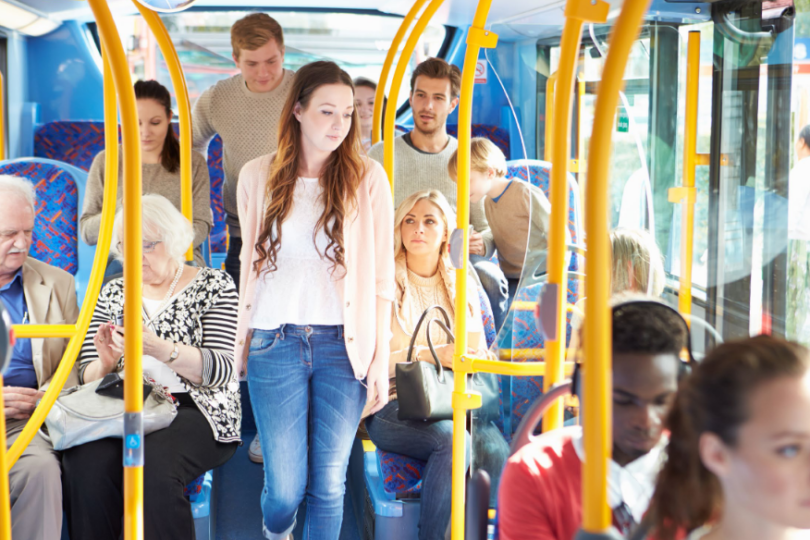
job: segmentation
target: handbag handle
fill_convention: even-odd
[[[438,305],[434,305],[429,307],[423,312],[418,321],[412,334],[408,350],[407,361],[408,363],[412,362],[413,351],[415,346],[416,338],[423,322],[427,317],[428,314],[433,310],[438,310],[444,320],[446,328],[450,326],[450,321],[449,316],[444,308]],[[439,367],[437,368],[440,374],[441,372],[441,367],[434,352],[434,359]],[[430,346],[429,331],[428,333],[428,342]]]
[[[444,382],[444,368],[438,358],[438,356],[434,348],[430,334],[431,323],[437,323],[441,329],[446,333],[451,344],[455,341],[454,335],[447,325],[442,321],[438,319],[431,319],[428,323],[426,333],[427,343],[437,369],[438,375],[438,381],[442,383]]]

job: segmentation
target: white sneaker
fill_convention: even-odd
[[[248,455],[250,460],[255,463],[263,464],[263,458],[260,438],[258,433],[254,438],[249,447]]]

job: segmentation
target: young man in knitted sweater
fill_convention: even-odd
[[[223,189],[223,196],[230,241],[225,267],[239,287],[239,255],[242,243],[236,203],[236,191],[239,174],[244,164],[260,156],[274,152],[277,148],[277,133],[281,112],[293,83],[293,72],[283,68],[285,48],[282,28],[276,20],[263,13],[252,13],[236,22],[230,31],[234,62],[241,72],[208,88],[198,99],[193,108],[193,131],[194,149],[205,155],[210,140],[218,133],[223,143],[223,166],[225,178]]]
[[[394,140],[394,201],[395,207],[414,192],[429,189],[436,189],[443,193],[451,204],[456,208],[457,188],[447,173],[447,165],[450,157],[458,148],[458,141],[447,133],[447,117],[457,108],[460,93],[461,75],[459,68],[439,58],[429,58],[418,65],[411,75],[409,103],[413,112],[414,127],[412,131]],[[499,311],[504,313],[508,294],[507,283],[497,267],[484,258],[485,253],[492,251],[492,238],[484,211],[483,201],[470,206],[470,221],[475,231],[470,236],[470,258],[490,301],[497,322]],[[381,141],[369,150],[369,156],[383,164],[384,147]]]

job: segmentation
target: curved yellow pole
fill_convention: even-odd
[[[399,57],[390,88],[390,106],[386,108],[384,130],[384,168],[388,176],[392,192],[394,193],[395,180],[394,175],[394,139],[396,115],[399,91],[407,66],[418,42],[426,27],[444,0],[432,0],[415,25]]]
[[[4,414],[0,414],[0,540],[11,540],[11,521],[9,483],[8,481],[10,468],[8,463],[6,447],[6,422]],[[0,374],[0,403],[2,403],[3,395],[3,378]]]
[[[4,88],[3,81],[4,81],[2,73],[0,73],[0,161],[6,160],[5,145],[5,127],[4,104]]]
[[[495,48],[498,40],[497,34],[484,30],[492,0],[479,0],[477,6],[472,25],[468,30],[462,75],[459,107],[458,138],[457,227],[463,235],[462,248],[462,268],[456,270],[455,326],[456,336],[453,369],[462,372],[469,371],[469,364],[464,357],[467,351],[467,287],[469,256],[468,236],[469,232],[470,198],[469,188],[471,131],[474,76],[480,48]],[[451,522],[452,530],[452,540],[464,540],[465,481],[466,421],[466,410],[481,407],[481,395],[466,392],[466,376],[457,376],[454,381],[453,406],[452,512]]]
[[[681,233],[681,256],[679,288],[679,311],[685,315],[691,315],[692,299],[692,278],[693,256],[694,220],[697,191],[695,187],[695,169],[697,162],[697,151],[696,146],[700,56],[700,31],[689,31],[688,39],[684,142],[683,157],[683,179],[682,186],[669,189],[668,198],[670,202],[682,204]]]
[[[552,294],[546,297],[556,302],[554,309],[556,316],[555,335],[546,337],[546,375],[544,379],[544,392],[564,379],[563,364],[565,355],[567,270],[565,266],[566,242],[566,233],[568,225],[568,170],[570,154],[572,100],[583,22],[605,22],[610,5],[601,0],[568,0],[565,12],[566,19],[561,38],[560,58],[554,88],[553,128],[551,154],[550,196],[551,210],[548,235],[547,287],[549,291],[556,291],[556,295]],[[552,404],[543,419],[544,432],[563,427],[564,400],[560,399]]]
[[[143,401],[142,368],[142,227],[141,201],[142,193],[141,153],[135,97],[127,61],[115,23],[105,0],[88,0],[96,19],[100,36],[110,57],[113,78],[120,105],[122,123],[124,186],[123,202],[124,234],[124,287],[125,293],[124,316],[125,337],[124,427],[124,540],[134,540],[143,538],[143,438],[142,415]]]
[[[376,90],[375,96],[372,129],[372,145],[377,143],[381,140],[382,134],[382,114],[385,97],[385,91],[391,67],[398,51],[400,45],[408,29],[418,13],[427,0],[416,0],[413,5],[404,18],[391,44],[386,56]],[[397,106],[394,102],[393,107]]]
[[[47,390],[25,427],[8,452],[8,465],[11,469],[40,428],[51,408],[61,392],[78,356],[90,323],[101,289],[110,249],[118,185],[118,125],[116,109],[116,99],[109,62],[105,49],[103,48],[104,77],[105,160],[105,180],[99,237],[87,291],[76,325],[14,325],[14,331],[17,338],[34,338],[57,337],[70,338],[64,354]]]
[[[192,126],[191,108],[186,83],[179,58],[170,36],[158,14],[144,6],[137,0],[133,1],[150,28],[158,43],[159,48],[166,62],[175,92],[178,110],[180,134],[179,140],[180,146],[181,205],[181,212],[193,224],[192,164],[191,163]],[[186,253],[186,261],[194,261],[194,248],[192,244]]]
[[[608,185],[614,121],[628,57],[638,31],[649,0],[625,0],[620,15],[612,30],[596,103],[593,128],[589,147],[588,186],[585,202],[586,234],[588,241],[585,290],[588,300],[585,307],[587,326],[587,337],[584,341],[584,400],[583,417],[585,458],[583,472],[583,527],[587,532],[598,533],[607,530],[611,523],[607,499],[608,458],[611,452],[611,434],[610,429],[611,407],[610,393],[611,381],[611,318],[608,304],[610,287],[609,273],[604,271],[611,265],[608,231]]]

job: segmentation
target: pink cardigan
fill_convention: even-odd
[[[396,287],[394,278],[393,231],[394,212],[391,192],[384,168],[374,160],[363,158],[366,163],[366,173],[360,183],[357,193],[357,208],[349,212],[344,224],[344,240],[346,271],[341,290],[344,303],[344,334],[347,350],[356,378],[364,379],[376,352],[377,318],[377,297],[393,302]],[[266,187],[274,154],[269,154],[250,161],[241,170],[237,190],[238,208],[242,237],[239,311],[235,352],[236,372],[245,375],[250,338],[251,308],[260,300],[255,298],[256,273],[253,269],[253,262],[259,258],[254,246],[261,231],[266,205],[265,199]]]

